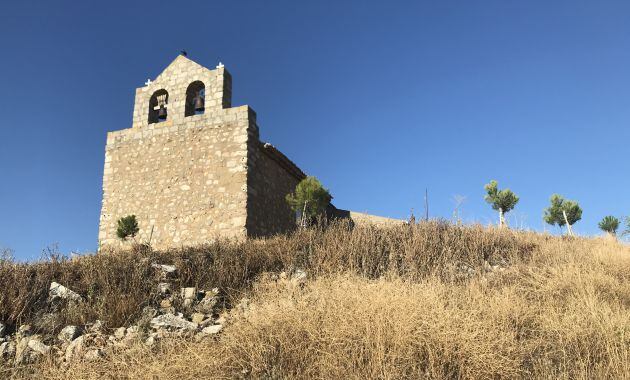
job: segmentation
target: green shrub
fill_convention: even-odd
[[[119,239],[125,240],[129,237],[135,237],[139,230],[138,223],[135,215],[129,215],[119,219],[117,223],[117,230],[116,232]]]
[[[600,221],[598,225],[601,230],[611,234],[615,235],[620,224],[620,222],[618,218],[609,215],[605,217]]]
[[[301,181],[296,187],[294,193],[286,195],[286,200],[287,202],[295,212],[301,214],[303,220],[311,220],[325,213],[326,210],[329,205],[332,198],[328,190],[323,187],[319,180],[313,176],[309,176]]]

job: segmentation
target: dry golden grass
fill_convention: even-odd
[[[413,229],[312,232],[259,245],[260,250],[278,250],[294,243],[294,248],[311,250],[297,262],[287,259],[297,251],[268,256],[280,259],[282,266],[301,264],[313,275],[304,288],[295,288],[262,276],[246,290],[251,306],[249,312],[233,312],[231,321],[219,338],[196,343],[182,340],[164,340],[155,348],[141,347],[115,355],[96,363],[76,363],[63,371],[43,362],[31,375],[46,379],[93,379],[112,378],[167,379],[210,378],[346,378],[350,379],[377,378],[487,379],[494,378],[579,379],[630,379],[630,249],[614,241],[599,239],[562,239],[541,235],[472,228],[456,228],[436,224]],[[491,262],[503,259],[510,263],[508,269],[462,279],[456,276],[455,263],[465,263],[480,269],[485,258]]]
[[[479,268],[485,259],[491,261],[506,260],[510,261],[529,256],[537,243],[531,240],[541,240],[532,235],[516,235],[508,231],[486,230],[479,226],[469,227],[456,227],[440,222],[422,223],[414,228],[375,229],[367,228],[350,229],[345,223],[336,224],[326,230],[313,229],[299,232],[290,236],[280,236],[264,240],[249,240],[244,242],[220,241],[210,245],[161,252],[141,247],[128,251],[70,259],[54,255],[39,262],[26,264],[0,260],[0,320],[12,329],[20,324],[31,323],[39,333],[55,333],[65,325],[86,323],[98,319],[105,321],[112,328],[130,323],[150,301],[160,279],[150,263],[174,264],[178,269],[178,277],[174,282],[174,286],[194,286],[204,289],[219,287],[229,303],[239,298],[262,273],[299,267],[305,269],[312,275],[352,272],[368,278],[376,278],[386,273],[394,273],[409,279],[420,279],[431,274],[447,279],[453,276],[453,265],[458,262]],[[82,295],[87,301],[75,310],[68,310],[55,321],[42,322],[41,316],[48,311],[47,294],[51,281],[59,282]]]

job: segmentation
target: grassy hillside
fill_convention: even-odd
[[[150,348],[142,344],[92,363],[75,362],[63,370],[46,361],[27,369],[0,369],[0,373],[22,376],[34,370],[42,378],[239,378],[626,378],[630,377],[630,249],[614,241],[602,239],[570,239],[478,227],[457,227],[435,222],[391,229],[350,229],[340,224],[326,231],[312,230],[264,241],[228,242],[170,252],[153,252],[147,249],[99,255],[72,260],[58,259],[32,264],[0,263],[0,319],[12,328],[27,321],[44,334],[55,333],[67,324],[81,324],[101,318],[111,328],[126,325],[139,316],[159,281],[150,263],[172,263],[178,267],[177,286],[220,287],[225,307],[231,308],[229,325],[215,338],[198,342],[185,338],[164,340]],[[60,282],[87,298],[83,304],[65,312],[53,320],[44,317],[49,282]],[[309,277],[302,287],[278,279],[277,272],[303,268]]]

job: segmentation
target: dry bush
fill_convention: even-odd
[[[578,239],[565,240],[540,238],[546,241],[535,253],[530,263],[515,263],[509,269],[474,278],[464,283],[452,283],[433,274],[416,282],[393,274],[374,280],[352,273],[323,275],[307,283],[303,289],[268,280],[258,282],[254,287],[249,312],[233,312],[232,321],[218,339],[195,343],[184,341],[164,341],[157,349],[139,348],[98,363],[78,363],[63,372],[47,365],[39,375],[49,379],[75,378],[96,379],[104,377],[154,379],[211,378],[342,378],[353,379],[376,378],[492,379],[496,378],[581,379],[620,379],[630,377],[630,250],[615,243]]]
[[[137,317],[144,306],[148,305],[160,279],[150,263],[174,264],[179,272],[174,286],[194,286],[207,289],[219,287],[225,295],[227,304],[239,298],[257,276],[265,272],[287,270],[298,267],[305,269],[313,275],[336,273],[349,271],[370,278],[375,278],[392,272],[408,278],[418,279],[433,273],[445,278],[453,277],[453,263],[463,263],[472,267],[480,267],[484,261],[512,260],[529,255],[535,245],[526,238],[507,231],[485,230],[481,227],[455,227],[438,221],[410,227],[404,226],[389,229],[361,228],[350,229],[348,224],[338,223],[326,230],[312,229],[298,232],[292,235],[241,242],[222,240],[210,245],[160,252],[139,245],[130,251],[101,254],[72,259],[53,254],[47,259],[34,263],[16,263],[9,260],[0,261],[0,319],[12,329],[29,322],[41,333],[55,333],[68,324],[81,324],[99,319],[111,327],[127,325]],[[58,282],[81,294],[87,302],[53,315],[47,300],[48,287],[52,281]]]
[[[609,240],[565,238],[477,227],[455,227],[440,223],[424,223],[418,226],[387,229],[356,228],[352,231],[342,224],[327,230],[307,230],[292,236],[238,243],[220,242],[209,246],[165,253],[145,251],[93,256],[78,260],[25,265],[14,279],[24,284],[26,272],[34,285],[45,287],[47,281],[61,274],[69,286],[84,295],[90,284],[97,284],[83,312],[110,321],[122,322],[135,313],[155,285],[149,262],[175,263],[180,269],[180,285],[222,286],[230,303],[245,294],[252,301],[249,312],[234,311],[230,322],[218,338],[197,343],[183,340],[163,340],[154,348],[140,346],[95,363],[76,363],[62,370],[47,362],[29,370],[29,375],[49,379],[143,378],[147,379],[220,378],[451,378],[474,379],[505,378],[561,378],[602,379],[630,377],[630,248]],[[310,278],[303,290],[270,280],[263,272],[305,267]],[[509,264],[508,269],[485,273],[480,270],[484,262]],[[458,276],[461,264],[478,270],[471,278]],[[17,300],[27,306],[30,299],[18,293],[1,301]],[[8,283],[5,279],[6,269],[0,269],[0,280],[3,291]],[[26,306],[24,316],[37,314]],[[133,308],[120,306],[130,298]],[[33,296],[32,300],[42,303],[41,297]],[[109,301],[99,301],[104,294]]]

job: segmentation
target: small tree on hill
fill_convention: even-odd
[[[573,234],[572,227],[577,221],[581,220],[582,214],[582,209],[576,201],[566,200],[564,203],[564,217],[571,234]]]
[[[117,237],[121,239],[121,240],[125,240],[129,237],[134,238],[137,233],[138,233],[139,229],[136,217],[135,215],[129,215],[119,219],[117,222]]]
[[[609,216],[604,217],[598,224],[599,228],[603,231],[611,235],[616,235],[620,222],[618,218],[609,215]]]
[[[544,221],[551,225],[558,225],[561,229],[566,223],[563,216],[562,211],[562,207],[564,200],[561,196],[557,194],[553,194],[550,199],[550,206],[544,210]]]
[[[312,176],[308,176],[299,183],[293,193],[286,196],[286,201],[295,212],[301,215],[301,225],[304,226],[315,218],[324,214],[332,199],[332,197],[327,189],[324,188],[317,178]]]
[[[577,202],[564,199],[561,195],[553,194],[550,199],[550,205],[544,212],[544,221],[551,225],[558,225],[561,229],[565,224],[567,227],[567,231],[569,235],[573,235],[572,227],[577,221],[581,220],[582,214],[582,210]]]
[[[491,205],[493,209],[499,211],[499,227],[503,227],[506,224],[504,215],[515,207],[519,200],[519,197],[514,194],[510,189],[499,190],[497,180],[493,180],[484,186],[487,193],[484,199]]]

